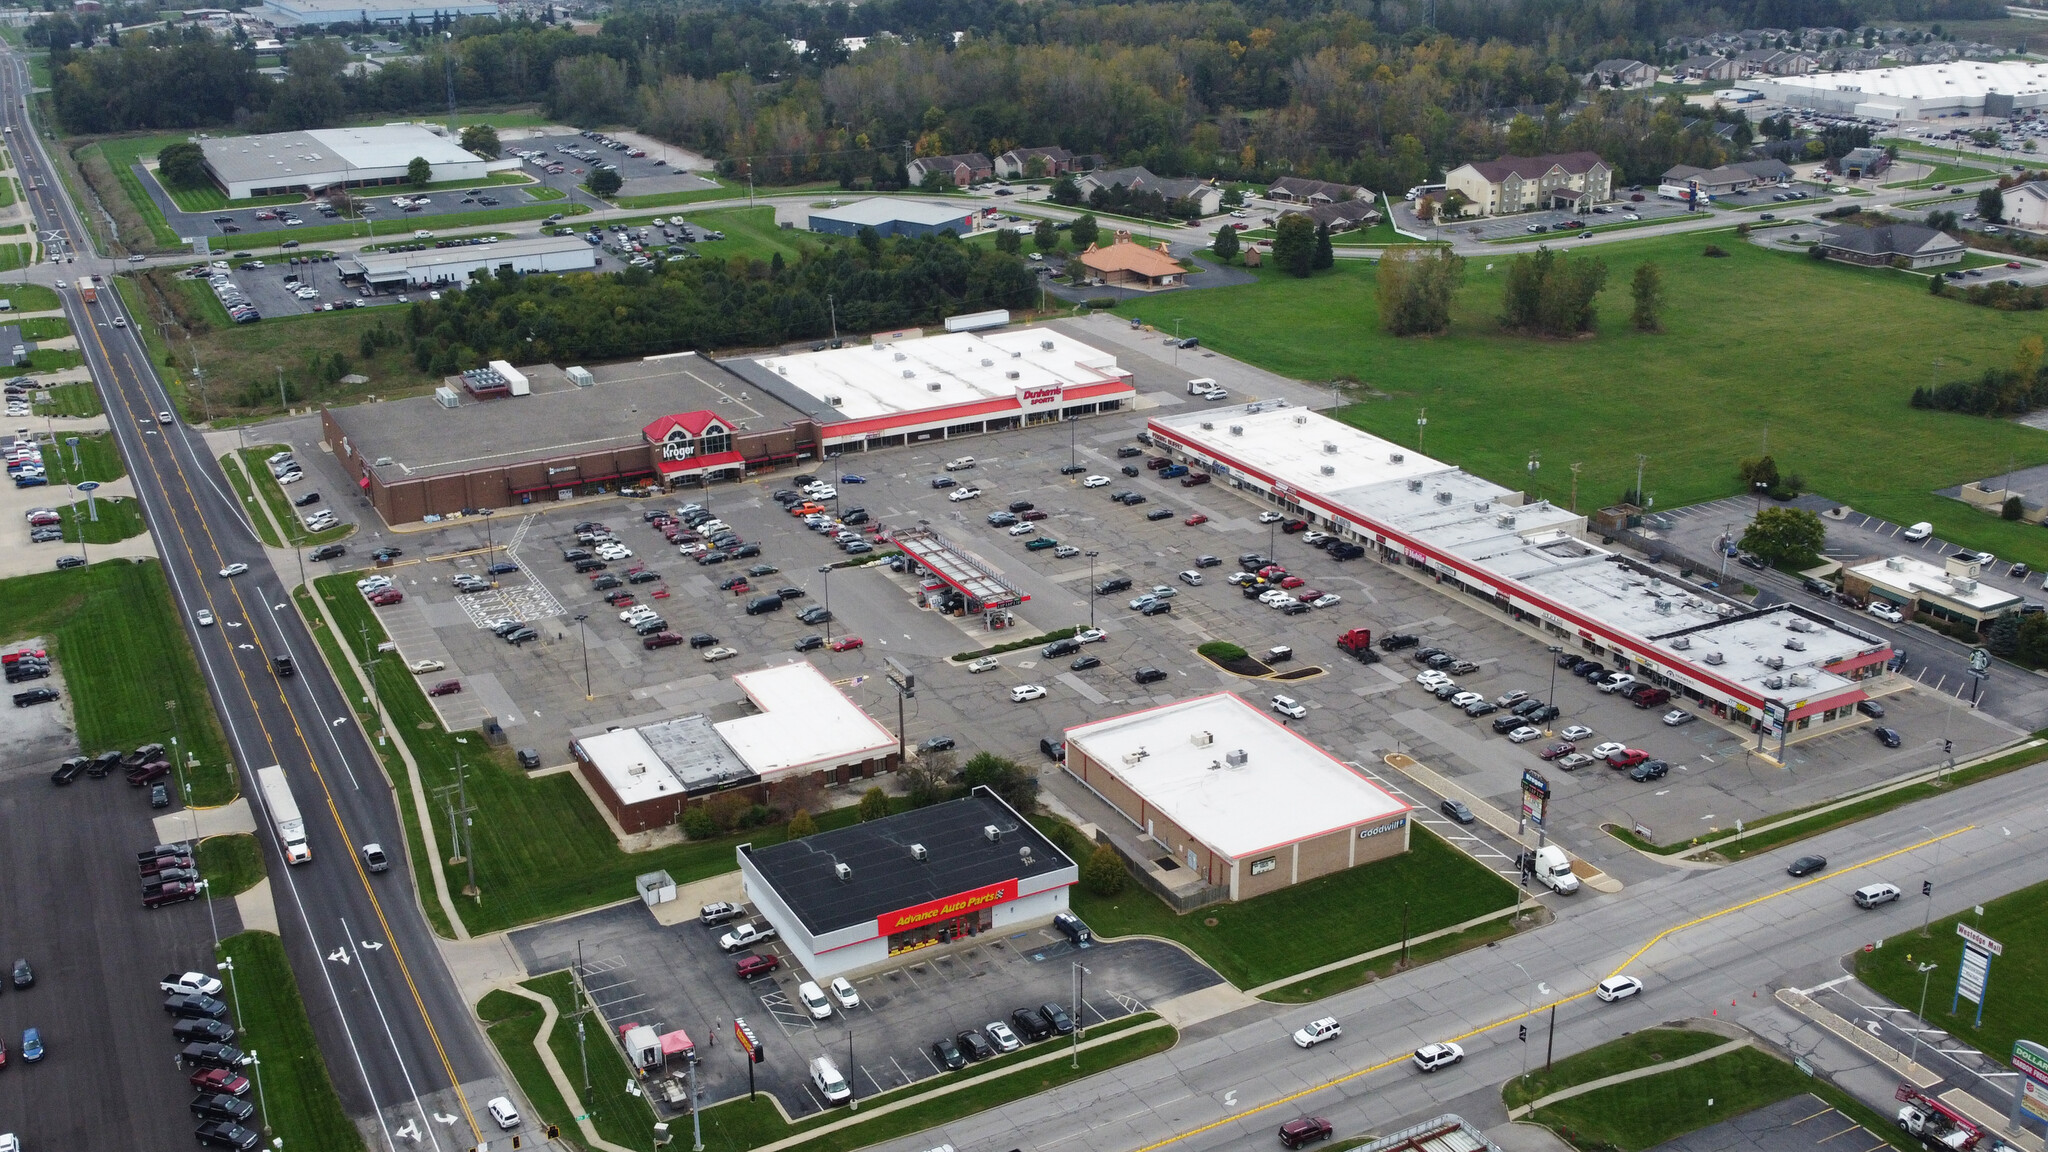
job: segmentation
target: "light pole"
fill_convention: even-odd
[[[490,509],[481,509],[478,514],[484,518],[487,540],[485,554],[487,565],[487,573],[490,577],[490,584],[494,589],[498,583],[496,574],[488,570],[495,565],[492,559],[494,549],[491,527],[494,510]]]
[[[579,614],[574,618],[579,627],[579,639],[582,649],[582,659],[586,691],[586,702],[595,698],[592,691],[588,659],[587,636],[585,625],[587,614]]]
[[[1556,673],[1558,666],[1558,659],[1565,649],[1560,645],[1549,645],[1547,649],[1551,655],[1550,684],[1549,696],[1546,703],[1554,703],[1555,697],[1555,689]]]
[[[831,641],[832,619],[830,606],[829,579],[832,568],[832,565],[823,565],[819,570],[823,577],[823,597],[825,612],[825,637],[828,647]]]
[[[251,1049],[247,1054],[247,1066],[255,1070],[254,1078],[259,1096],[259,1105],[265,1118],[264,1133],[270,1133],[269,1116],[260,1069],[260,1062],[257,1050]],[[235,1002],[235,1019],[245,1020],[239,1001],[239,990],[235,970],[234,957],[230,954],[218,962],[217,968],[228,972],[231,994]]]
[[[1522,997],[1526,1015],[1533,1012],[1533,1005],[1527,995],[1528,986],[1537,984],[1518,961],[1514,964],[1522,973],[1526,981]],[[1526,1080],[1528,1076],[1527,1024],[1519,1025],[1523,1064],[1522,1079]]]
[[[1929,927],[1931,919],[1933,872],[1938,869],[1939,855],[1942,843],[1941,839],[1936,839],[1934,859],[1928,870],[1928,876],[1923,882],[1923,925],[1921,931],[1923,937],[1930,936]],[[1937,835],[1929,826],[1921,825],[1919,830],[1926,831],[1931,838]]]
[[[1917,1064],[1917,1054],[1921,1039],[1921,1033],[1928,1027],[1924,1012],[1931,972],[1937,968],[1937,963],[1920,963],[1917,968],[1923,975],[1923,990],[1917,1014],[1920,1020],[1921,1028],[1915,1030],[1914,1041],[1910,1062]]]
[[[1070,474],[1078,469],[1077,442],[1077,432],[1079,420],[1079,416],[1069,416],[1065,418],[1070,426]]]
[[[1078,1069],[1078,1048],[1084,1029],[1084,1022],[1082,998],[1082,989],[1086,975],[1090,970],[1078,962],[1072,962],[1072,1003],[1073,1045],[1071,1051],[1071,1067]]]
[[[853,1029],[849,1021],[847,1031],[848,1057],[847,1062],[848,1066],[846,1075],[849,1095],[849,1112],[857,1112],[858,1103],[856,1081],[854,1074],[855,1069]]]
[[[1095,561],[1099,554],[1098,550],[1088,550],[1083,554],[1088,558],[1090,567],[1088,598],[1089,596],[1089,626],[1091,631],[1096,627],[1095,604],[1097,597],[1095,591]]]

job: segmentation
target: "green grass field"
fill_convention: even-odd
[[[1930,962],[1939,966],[1925,975],[1927,1019],[1933,1027],[1944,1028],[2000,1065],[2009,1060],[2015,1039],[2039,1040],[2048,1033],[2048,1010],[2033,992],[2048,975],[2048,882],[2024,888],[1984,904],[1984,916],[1970,914],[1933,921],[1926,938],[1916,929],[1888,938],[1881,949],[1856,954],[1856,975],[1868,985],[1909,1011],[1919,1008],[1924,978],[1917,965]],[[1964,922],[2003,944],[2005,951],[1992,962],[1981,1026],[1973,1023],[1977,1008],[1965,999],[1950,1014],[1963,943],[1956,933],[1956,923]]]
[[[1633,1033],[1623,1038],[1558,1060],[1547,1070],[1538,1067],[1525,1078],[1511,1079],[1502,1089],[1502,1100],[1510,1109],[1573,1086],[1634,1069],[1679,1059],[1724,1044],[1728,1038],[1711,1033],[1673,1028],[1655,1028]]]
[[[31,341],[49,341],[71,336],[73,332],[69,321],[61,317],[31,317],[16,322],[20,328],[24,339]]]
[[[772,207],[730,208],[681,213],[681,217],[697,228],[723,232],[728,239],[720,241],[707,241],[693,245],[705,259],[724,259],[736,256],[769,261],[777,251],[792,262],[806,246],[816,247],[828,242],[827,238],[807,231],[781,228],[776,225]],[[647,226],[654,218],[671,219],[671,214],[658,214],[609,222],[622,224],[629,228]]]
[[[477,1002],[476,1010],[488,1037],[513,1075],[536,1114],[533,1118],[542,1124],[556,1124],[565,1134],[577,1132],[573,1119],[575,1113],[554,1083],[533,1044],[544,1018],[543,1007],[525,998],[497,989]]]
[[[58,510],[67,541],[83,540],[89,544],[110,544],[141,534],[145,528],[138,502],[132,498],[101,498],[93,501],[98,519],[91,519],[87,501],[82,500]]]
[[[736,189],[720,180],[720,187],[691,191],[616,198],[613,202],[617,207],[628,210],[683,205],[710,200],[728,199],[737,194],[744,194],[744,185]],[[774,190],[778,194],[792,190],[779,188]],[[705,176],[709,179],[718,180],[716,176]]]
[[[236,1009],[237,1046],[260,1053],[261,1066],[247,1070],[262,1080],[263,1121],[293,1152],[360,1152],[362,1141],[334,1089],[280,939],[271,933],[248,931],[221,941],[219,955],[234,962],[233,987],[222,994]]]
[[[559,211],[568,217],[587,213],[591,209],[581,204],[562,206],[542,203],[522,206],[508,206],[422,218],[432,228],[423,228],[438,235],[478,227],[540,220]],[[233,250],[267,251],[278,248],[288,241],[297,241],[301,246],[354,239],[371,239],[372,225],[362,220],[336,224],[316,225],[258,233],[242,233],[233,237]],[[418,229],[410,219],[380,219],[375,236],[388,239],[394,236],[409,236]]]
[[[1098,934],[1109,938],[1140,933],[1181,941],[1240,989],[1262,985],[1301,971],[1401,941],[1405,905],[1411,937],[1515,904],[1515,886],[1418,825],[1413,825],[1410,852],[1237,903],[1214,905],[1180,916],[1132,880],[1117,897],[1104,898],[1076,885],[1070,896],[1073,908]],[[1373,896],[1385,892],[1428,892],[1432,899],[1408,904]],[[1290,927],[1313,921],[1318,928],[1306,934]]]
[[[1600,1089],[1538,1110],[1534,1118],[1580,1149],[1611,1148],[1626,1152],[1640,1152],[1686,1133],[1733,1118],[1810,1089],[1815,1082],[1792,1065],[1756,1049],[1746,1048],[1685,1068]]]
[[[265,870],[260,847],[253,836],[245,834],[228,834],[209,837],[201,841],[195,859],[201,873],[208,883],[211,895],[216,898],[231,897],[249,889],[264,878]]]
[[[252,478],[238,466],[232,453],[219,458],[222,471],[237,494],[244,513],[256,534],[267,547],[280,548],[284,546],[270,520],[264,515],[262,503],[254,491]]]
[[[33,414],[38,416],[85,418],[101,414],[103,410],[95,385],[87,383],[58,385],[49,390],[51,399],[46,403],[40,402],[33,405]]]
[[[1353,405],[1335,414],[1402,445],[1416,448],[1418,412],[1428,409],[1426,453],[1514,487],[1527,485],[1530,453],[1542,453],[1534,493],[1563,504],[1570,497],[1572,463],[1583,463],[1578,496],[1581,511],[1612,503],[1634,483],[1637,452],[1648,456],[1644,487],[1662,509],[1735,494],[1737,462],[1768,445],[1782,472],[1802,474],[1810,489],[1902,524],[1930,520],[1943,537],[2037,564],[2048,563],[2048,535],[2032,525],[2008,524],[1932,493],[1953,483],[2048,461],[2048,434],[2006,422],[1910,409],[1913,387],[2007,365],[2038,320],[1929,296],[1923,280],[1875,276],[1865,270],[1760,250],[1718,233],[1617,243],[1596,251],[1610,268],[1596,337],[1564,343],[1503,335],[1496,326],[1505,263],[1469,262],[1449,333],[1438,338],[1396,339],[1378,329],[1373,265],[1350,261],[1303,281],[1264,271],[1258,284],[1179,293],[1173,299],[1125,304],[1119,314],[1183,318],[1182,329],[1218,350],[1302,380],[1355,379],[1387,397]],[[1660,265],[1668,300],[1661,334],[1639,334],[1627,326],[1629,276],[1642,261]],[[1699,255],[1710,242],[1730,252],[1724,260]]]
[[[170,743],[174,721],[166,702],[176,703],[176,732],[201,765],[185,773],[196,805],[219,805],[232,799],[238,791],[211,703],[158,563],[117,560],[65,571],[55,571],[0,581],[0,600],[8,609],[0,618],[0,644],[41,636],[48,641],[66,682],[65,701],[76,724],[80,746],[90,755],[109,749],[129,749],[151,742]]]
[[[179,235],[170,227],[161,210],[150,197],[134,167],[135,163],[141,156],[154,154],[164,145],[185,140],[184,134],[104,138],[77,151],[80,166],[88,165],[96,158],[104,161],[110,169],[129,211],[143,224],[155,245],[161,248],[179,247]]]
[[[559,1065],[573,1076],[581,1071],[586,1056],[590,1065],[589,1092],[577,1103],[589,1113],[600,1136],[607,1141],[644,1152],[653,1152],[653,1111],[644,1098],[624,1091],[631,1076],[621,1052],[605,1033],[604,1018],[593,1016],[587,1019],[581,1044],[573,1014],[579,1008],[570,972],[562,971],[521,982],[525,988],[551,997],[560,1016],[547,1042]],[[565,1133],[576,1129],[565,1126]]]
[[[30,352],[27,371],[33,373],[52,373],[79,366],[83,362],[82,353],[74,349],[49,349],[39,348]],[[8,246],[0,244],[0,252],[4,252]]]
[[[54,289],[39,284],[16,283],[0,286],[1,297],[11,303],[13,312],[35,312],[55,310],[61,308],[61,303]]]
[[[89,480],[105,482],[125,476],[125,466],[109,433],[80,434],[77,449],[78,467],[72,466],[72,448],[60,442],[54,450],[46,449],[43,460],[52,486],[67,483],[73,484]],[[90,385],[70,386],[90,389]]]

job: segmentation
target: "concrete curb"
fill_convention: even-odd
[[[534,1039],[533,1046],[558,1091],[566,1102],[579,1101],[580,1097],[547,1043],[560,1016],[551,997],[545,996],[516,985],[503,987],[506,992],[539,1003],[543,1008],[543,1022]],[[599,1138],[593,1123],[580,1113],[576,1122],[585,1143],[606,1152],[632,1152],[634,1151]]]
[[[1843,1018],[1819,1005],[1799,989],[1779,989],[1773,996],[1778,1002],[1855,1047],[1894,1073],[1923,1089],[1938,1083],[1942,1078],[1908,1059],[1904,1054],[1881,1042]]]
[[[1474,813],[1497,832],[1519,843],[1522,834],[1514,821],[1510,820],[1494,806],[1472,792],[1405,753],[1387,753],[1383,758],[1387,766],[1406,775],[1421,785],[1444,796],[1463,796]],[[1574,865],[1574,872],[1586,886],[1604,894],[1611,894],[1622,890],[1622,883],[1577,856],[1567,852]]]
[[[1683,1058],[1631,1070],[1573,1086],[1509,1110],[1509,1120],[1518,1120],[1532,1113],[1539,1108],[1579,1096],[1609,1086],[1663,1073],[1701,1063],[1749,1046],[1751,1041],[1746,1038],[1731,1041]]]

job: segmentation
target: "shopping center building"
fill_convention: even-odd
[[[1078,880],[1078,865],[991,790],[978,786],[966,797],[769,846],[741,845],[736,851],[746,897],[777,930],[796,963],[814,980],[884,965],[910,952],[989,933],[1011,934],[1068,908],[1068,888]]]
[[[1408,566],[1551,637],[1556,646],[1605,660],[1690,702],[1691,706],[1776,740],[1783,725],[1794,740],[1857,722],[1856,704],[1886,671],[1893,653],[1887,640],[1789,603],[1758,609],[1730,602],[1587,541],[1585,517],[1509,489],[1306,409],[1267,402],[1152,418],[1148,434],[1166,454],[1253,499],[1308,520],[1314,527],[1365,547],[1370,558]]]

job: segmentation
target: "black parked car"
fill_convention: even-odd
[[[962,1052],[969,1061],[977,1062],[993,1057],[995,1053],[993,1048],[980,1031],[971,1029],[959,1033],[956,1039]]]
[[[960,1070],[965,1068],[968,1062],[959,1045],[952,1039],[943,1038],[930,1045],[933,1060],[949,1070]]]
[[[793,646],[795,651],[802,652],[823,648],[825,643],[823,637],[819,635],[808,635],[797,640]]]
[[[1382,650],[1390,652],[1414,647],[1419,644],[1419,637],[1408,634],[1389,634],[1381,637],[1379,644]]]
[[[927,739],[920,743],[919,752],[932,752],[950,750],[956,747],[954,738],[947,736],[935,736]]]
[[[64,785],[71,783],[84,773],[90,761],[83,757],[66,758],[52,774],[51,779],[53,784]]]
[[[1040,1009],[1026,1007],[1013,1012],[1011,1019],[1013,1027],[1020,1037],[1028,1043],[1034,1043],[1053,1035],[1053,1028]]]
[[[1061,1036],[1071,1035],[1074,1030],[1073,1021],[1065,1009],[1059,1004],[1049,1002],[1040,1006],[1039,1010],[1046,1018],[1055,1033]]]
[[[1099,582],[1095,590],[1097,595],[1107,595],[1126,590],[1132,588],[1132,582],[1129,578],[1121,577],[1112,577]]]

